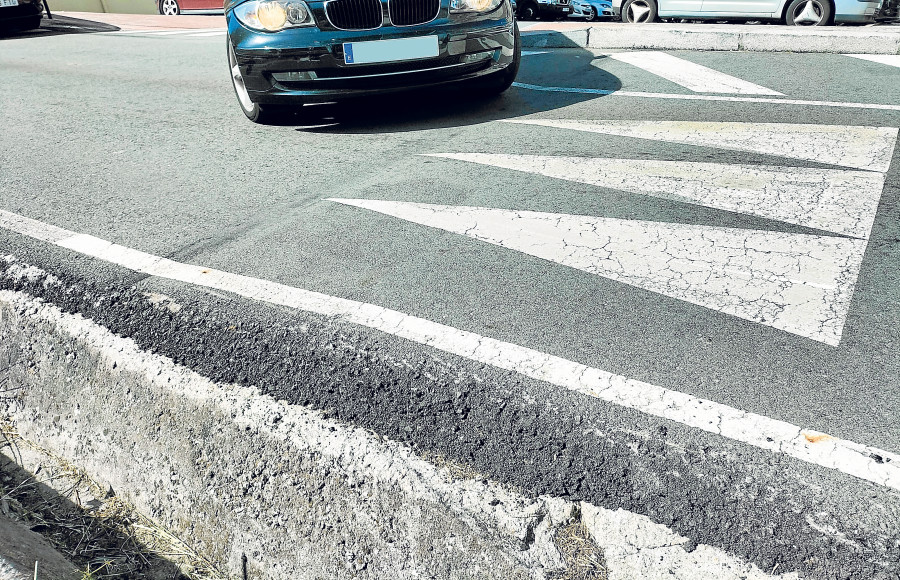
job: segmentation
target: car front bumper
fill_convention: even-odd
[[[20,0],[19,6],[12,6],[0,7],[0,28],[17,28],[23,25],[29,24],[40,18],[43,12],[43,4],[41,0]]]
[[[513,13],[509,3],[505,1],[500,8],[477,19],[467,16],[457,21],[439,17],[433,23],[411,27],[386,26],[375,31],[322,30],[317,28],[294,28],[275,33],[262,33],[245,28],[229,11],[228,16],[228,33],[247,91],[254,102],[265,104],[300,102],[326,102],[338,99],[429,87],[475,79],[500,71],[513,64],[516,44]],[[439,55],[435,58],[375,64],[344,64],[343,43],[406,38],[413,36],[438,36]]]

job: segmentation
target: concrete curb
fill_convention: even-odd
[[[528,30],[522,32],[523,48],[565,48],[685,50],[818,53],[857,54],[900,54],[900,27],[878,28],[850,28],[836,27],[819,29],[797,28],[787,26],[691,24],[648,24],[627,26],[613,23],[602,23],[579,28]]]
[[[400,444],[326,418],[323,414],[277,401],[247,387],[216,384],[164,358],[141,351],[136,345],[77,315],[71,315],[20,292],[0,291],[0,379],[15,387],[15,398],[5,400],[5,414],[19,433],[111,485],[117,494],[192,546],[231,577],[274,580],[335,578],[386,579],[427,578],[480,579],[550,578],[573,573],[576,565],[567,555],[559,537],[580,529],[582,545],[592,545],[612,580],[636,578],[771,578],[755,567],[707,545],[687,551],[688,540],[642,516],[549,497],[530,498],[452,466],[437,467]],[[40,276],[33,268],[24,268],[19,275]],[[176,306],[159,300],[159,309]]]

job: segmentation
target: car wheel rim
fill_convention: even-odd
[[[647,3],[642,0],[638,0],[631,3],[628,8],[628,14],[630,22],[637,23],[646,22],[649,18],[652,11],[648,3]]]
[[[178,9],[177,2],[174,0],[163,0],[163,15],[177,15]]]
[[[245,86],[234,52],[233,48],[229,43],[229,48],[228,53],[232,79],[235,91],[242,107],[246,111],[252,111],[254,105]]]
[[[798,25],[813,26],[821,23],[824,12],[822,5],[818,2],[814,0],[809,0],[795,9],[793,19],[794,23]]]

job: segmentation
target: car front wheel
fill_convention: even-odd
[[[479,83],[480,88],[479,93],[485,96],[495,96],[500,94],[507,90],[515,80],[520,66],[521,58],[521,41],[517,23],[514,29],[514,41],[515,45],[513,61],[504,69],[498,72],[491,74]]]
[[[589,10],[589,14],[586,19],[586,20],[590,22],[595,21],[598,19],[598,14],[596,8],[590,5]]]
[[[180,6],[177,0],[160,0],[158,6],[158,10],[161,15],[175,16],[180,14]]]
[[[621,18],[623,22],[630,23],[645,23],[654,22],[657,17],[657,3],[653,0],[626,0],[621,9]]]
[[[831,6],[828,0],[793,0],[789,5],[785,13],[785,22],[788,25],[805,26],[821,26],[829,23],[831,16]]]
[[[288,109],[275,105],[263,105],[253,102],[245,85],[242,74],[237,63],[235,53],[230,40],[227,47],[229,64],[233,87],[242,111],[249,120],[259,124],[277,124],[287,117]]]

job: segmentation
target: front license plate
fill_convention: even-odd
[[[365,64],[391,62],[437,57],[439,54],[438,39],[437,35],[421,37],[374,41],[343,43],[344,58],[345,64]]]
[[[19,2],[18,0],[0,0],[0,7],[11,7],[18,6]]]

